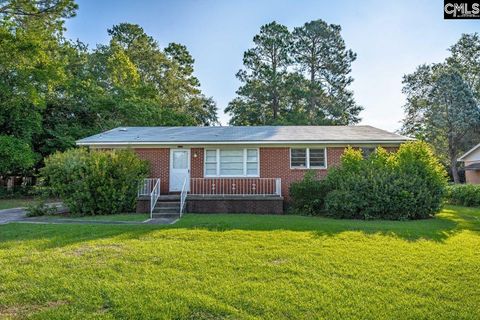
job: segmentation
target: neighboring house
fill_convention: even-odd
[[[478,144],[463,155],[457,160],[460,162],[464,162],[464,166],[466,183],[475,184],[480,184],[480,144]]]
[[[318,177],[324,177],[329,169],[339,164],[341,156],[347,146],[363,148],[365,153],[370,153],[375,147],[381,146],[394,151],[402,143],[410,139],[406,137],[369,126],[218,126],[216,127],[121,127],[77,141],[77,145],[103,149],[120,148],[132,148],[141,158],[150,162],[152,180],[145,181],[140,194],[146,195],[143,206],[139,205],[139,211],[154,210],[156,200],[155,191],[149,199],[154,183],[159,179],[160,202],[174,199],[178,202],[178,193],[182,191],[181,204],[182,209],[187,193],[187,210],[193,212],[239,212],[282,213],[284,199],[288,200],[289,187],[292,182],[302,179],[307,169],[315,170]],[[177,198],[171,196],[177,192]]]

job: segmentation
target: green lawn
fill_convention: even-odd
[[[30,218],[33,220],[40,221],[50,221],[54,220],[56,221],[60,220],[89,222],[90,221],[106,221],[111,222],[109,221],[119,222],[117,221],[124,222],[142,222],[150,218],[150,214],[143,214],[128,213],[124,214],[105,215],[87,216],[79,216],[57,215],[50,215]]]
[[[217,215],[185,215],[177,224],[168,226],[136,225],[49,225],[16,224],[0,225],[0,317],[47,319],[83,318],[90,319],[150,319],[154,318],[177,319],[394,319],[480,319],[480,210],[449,206],[436,219],[403,222],[337,220],[291,216]]]
[[[0,199],[0,210],[5,209],[21,207],[26,207],[30,204],[38,202],[35,199],[31,198],[13,198],[11,199]]]

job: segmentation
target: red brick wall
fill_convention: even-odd
[[[469,184],[480,184],[480,171],[465,170],[466,183]],[[469,165],[476,162],[478,161],[465,161],[465,166]]]
[[[290,169],[290,147],[263,147],[259,149],[260,151],[260,178],[282,178],[282,195],[288,199],[289,186],[291,182],[302,179],[307,169]],[[159,177],[161,180],[161,192],[166,194],[169,190],[169,172],[170,148],[136,148],[135,151],[141,158],[150,162],[151,171],[150,172],[150,177]],[[204,148],[191,148],[191,178],[202,178],[204,175]],[[341,156],[346,147],[327,147],[327,169],[316,169],[318,178],[323,178],[326,174],[329,168],[339,165]],[[385,148],[389,151],[396,151],[398,148]]]
[[[150,163],[150,173],[149,177],[154,178],[161,178],[161,193],[167,193],[169,190],[169,169],[170,153],[169,148],[137,148],[133,150],[138,154],[141,159],[146,160]]]
[[[191,151],[191,178],[203,178],[204,174],[204,149],[202,148],[192,148]]]
[[[263,178],[282,178],[282,196],[288,198],[289,188],[290,183],[302,179],[307,169],[290,169],[290,147],[275,147],[273,148],[260,148],[260,176]],[[327,147],[327,168],[339,165],[341,156],[345,148],[343,147]],[[327,169],[315,169],[319,178],[325,177]]]

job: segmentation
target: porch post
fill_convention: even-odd
[[[277,178],[275,179],[276,187],[275,193],[279,196],[281,196],[281,178]]]

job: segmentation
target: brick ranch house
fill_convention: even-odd
[[[131,148],[143,159],[150,163],[150,178],[141,183],[137,211],[150,212],[152,216],[166,214],[181,214],[186,210],[190,212],[224,212],[283,213],[284,201],[288,201],[289,186],[294,181],[301,180],[308,169],[315,170],[319,178],[326,175],[329,169],[339,164],[341,156],[347,146],[362,148],[367,154],[378,146],[393,150],[409,138],[368,126],[218,126],[216,127],[121,127],[76,141],[77,145],[100,149]]]

